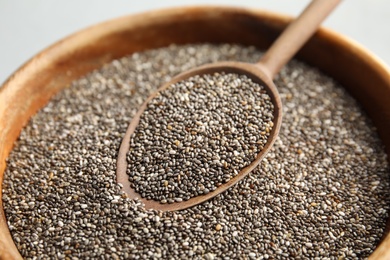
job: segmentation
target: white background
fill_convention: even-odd
[[[242,0],[238,1],[228,0],[159,0],[155,1],[149,0],[24,0],[0,0],[0,84],[6,80],[17,68],[34,55],[49,45],[66,36],[81,29],[99,22],[120,16],[160,8],[189,5],[230,5],[253,8],[259,8],[291,15],[296,15],[310,2],[306,0]],[[390,64],[390,0],[344,0],[341,4],[327,20],[324,25],[350,37],[363,45],[382,59],[385,63]]]

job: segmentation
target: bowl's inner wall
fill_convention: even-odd
[[[45,50],[30,61],[8,80],[0,91],[0,173],[1,184],[5,166],[5,161],[22,128],[36,111],[47,103],[51,96],[68,85],[72,81],[114,59],[139,51],[161,47],[171,44],[202,43],[235,43],[245,45],[253,45],[261,49],[266,49],[278,35],[290,19],[267,13],[253,12],[232,8],[222,8],[183,8],[152,12],[136,16],[125,17],[95,26],[75,34]],[[321,31],[314,36],[298,54],[298,58],[323,71],[344,85],[350,94],[356,98],[373,121],[386,148],[386,152],[390,156],[390,106],[388,102],[390,95],[390,79],[389,72],[368,54],[344,40],[326,31]],[[8,231],[0,199],[0,258],[20,257]]]

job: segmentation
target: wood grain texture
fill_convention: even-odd
[[[209,7],[192,7],[153,11],[139,15],[123,17],[94,26],[79,32],[53,45],[34,57],[10,77],[0,90],[0,182],[2,183],[6,159],[22,128],[36,111],[44,106],[53,95],[67,86],[72,81],[114,59],[139,51],[166,46],[173,43],[178,44],[207,42],[214,43],[237,43],[245,45],[253,45],[261,49],[267,49],[290,20],[290,18],[266,12],[224,7]],[[386,152],[390,156],[390,71],[380,60],[359,45],[337,34],[327,30],[321,30],[310,40],[298,54],[298,58],[330,75],[343,85],[351,95],[355,97],[373,121],[386,148]],[[10,236],[2,206],[0,201],[0,259],[21,259],[20,255]],[[386,234],[385,238],[370,259],[390,259],[390,239]]]

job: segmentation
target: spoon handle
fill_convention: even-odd
[[[264,55],[258,63],[261,66],[267,70],[270,78],[273,78],[281,69],[296,53],[317,30],[319,26],[322,22],[341,1],[342,0],[313,0],[299,16],[297,19],[290,23],[290,24],[282,33]]]

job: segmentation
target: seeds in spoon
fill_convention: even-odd
[[[130,149],[127,157],[128,165],[127,172],[134,189],[144,198],[156,200],[165,203],[179,202],[214,191],[217,187],[233,178],[245,167],[249,165],[263,148],[266,143],[273,125],[273,104],[264,87],[244,75],[220,73],[195,76],[172,85],[149,102],[130,141]]]

